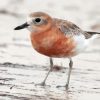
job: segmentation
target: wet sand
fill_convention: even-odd
[[[3,0],[1,5],[0,3],[0,60],[0,100],[90,100],[100,100],[100,38],[96,39],[91,45],[88,49],[88,50],[81,54],[73,58],[74,64],[74,65],[71,77],[70,86],[70,87],[67,93],[65,89],[66,88],[57,88],[58,85],[62,85],[61,86],[65,85],[67,77],[68,67],[68,59],[54,59],[54,64],[57,65],[62,66],[62,69],[59,71],[53,71],[48,78],[47,82],[45,83],[48,84],[44,87],[36,84],[38,84],[42,82],[46,74],[49,69],[49,58],[38,53],[31,47],[29,32],[27,30],[15,31],[14,32],[13,28],[20,24],[24,23],[26,21],[26,17],[29,12],[36,11],[44,11],[55,17],[62,18],[69,20],[79,25],[82,29],[87,30],[96,31],[100,32],[100,7],[99,0],[75,0],[77,1],[69,0],[61,0],[63,1],[58,3],[57,4],[58,0],[53,1],[49,0],[44,0],[44,2],[41,0],[36,0],[38,1],[32,0],[27,1],[23,0]],[[92,27],[95,26],[98,25],[98,27]]]

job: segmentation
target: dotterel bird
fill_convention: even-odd
[[[31,32],[31,34],[30,36],[33,48],[40,53],[49,57],[50,57],[50,69],[47,75],[42,83],[42,85],[45,85],[45,82],[47,78],[53,67],[53,64],[52,57],[61,58],[69,58],[70,62],[69,63],[69,69],[67,81],[66,85],[65,85],[67,90],[68,88],[70,77],[71,72],[73,64],[72,57],[75,56],[84,51],[89,44],[89,40],[95,35],[100,33],[94,32],[92,32],[84,31],[77,26],[71,22],[69,21],[56,18],[53,18],[47,14],[43,12],[34,12],[29,15],[29,20],[25,23],[15,28],[15,30],[18,30],[26,28]]]

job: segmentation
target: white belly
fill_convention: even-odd
[[[76,52],[76,54],[83,52],[83,51],[87,48],[88,44],[87,38],[86,40],[84,35],[80,35],[78,36],[74,36],[74,41],[75,41],[77,45],[75,49],[74,48],[74,52]]]

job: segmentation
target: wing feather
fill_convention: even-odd
[[[54,18],[54,21],[56,25],[60,30],[62,33],[68,36],[78,35],[83,34],[85,37],[85,39],[89,39],[90,38],[94,35],[96,34],[100,34],[100,33],[96,32],[90,32],[81,30],[78,26],[73,23],[69,21],[60,19]]]
[[[61,30],[60,31],[66,35],[72,36],[75,35],[79,35],[83,33],[83,31],[76,25],[69,21],[65,20],[58,19],[54,19],[55,22],[57,27]]]

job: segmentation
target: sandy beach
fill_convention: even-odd
[[[71,21],[76,24],[84,30],[86,30],[100,32],[100,5],[99,0],[45,0],[0,0],[3,3],[0,3],[0,58],[0,100],[90,100],[100,100],[100,38],[95,39],[88,49],[83,53],[73,58],[74,64],[73,70],[72,72],[69,91],[67,93],[65,89],[66,88],[57,88],[58,85],[65,85],[67,77],[68,67],[68,62],[69,62],[67,58],[62,59],[54,58],[54,64],[57,65],[62,66],[61,70],[57,72],[53,71],[48,78],[48,79],[46,83],[48,84],[44,87],[35,84],[41,83],[49,69],[49,58],[36,52],[31,46],[30,38],[30,34],[28,30],[26,30],[14,31],[13,29],[17,26],[25,22],[27,17],[30,12],[42,11],[46,12],[52,16],[54,17],[61,18]]]

